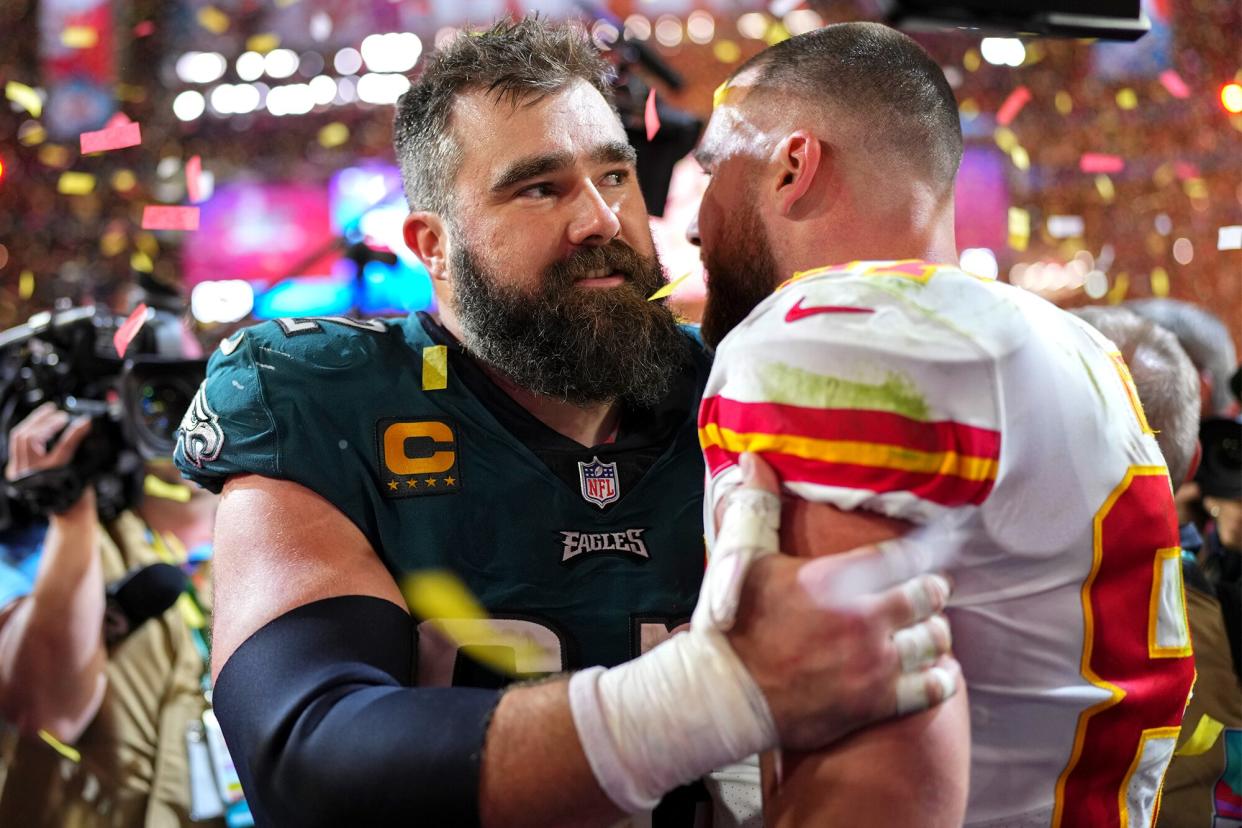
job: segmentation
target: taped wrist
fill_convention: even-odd
[[[264,626],[236,650],[223,667],[213,694],[214,707],[258,825],[334,826],[364,824],[404,824],[418,819],[434,825],[477,825],[480,759],[486,730],[500,693],[467,688],[411,688],[415,662],[413,620],[400,608],[388,601],[360,595],[325,599],[293,610]]]
[[[721,633],[694,631],[675,636],[638,659],[607,670],[595,668],[574,674],[569,685],[571,709],[579,737],[595,777],[612,802],[627,813],[653,809],[665,792],[694,780],[715,769],[776,745],[778,735],[764,696]]]

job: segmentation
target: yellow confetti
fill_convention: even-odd
[[[68,166],[70,162],[70,157],[68,152],[64,147],[54,144],[46,144],[40,148],[38,156],[40,162],[47,166],[54,168],[63,168]]]
[[[1138,107],[1138,96],[1134,89],[1128,87],[1120,89],[1116,94],[1115,99],[1119,108],[1129,111]]]
[[[95,28],[87,26],[67,26],[61,33],[61,44],[69,48],[78,49],[89,49],[98,44],[98,32]]]
[[[713,96],[713,110],[720,107],[727,100],[729,89],[728,81],[726,80],[719,85],[714,91]]]
[[[346,124],[339,122],[334,122],[326,125],[319,130],[318,135],[318,142],[325,148],[333,148],[345,144],[348,140],[350,136],[350,130]]]
[[[59,194],[72,195],[85,195],[93,192],[96,182],[95,176],[88,173],[76,172],[63,172],[59,178],[57,187]]]
[[[1152,272],[1150,276],[1150,283],[1151,291],[1153,296],[1162,298],[1168,296],[1170,291],[1170,281],[1168,272],[1162,267],[1156,267]]]
[[[100,250],[102,255],[106,257],[116,256],[125,249],[126,241],[126,237],[124,233],[117,230],[109,230],[102,234],[100,238]]]
[[[127,192],[133,189],[137,183],[137,179],[134,173],[127,169],[122,169],[114,172],[111,178],[111,185],[115,191],[123,193]]]
[[[1072,113],[1073,109],[1073,99],[1069,92],[1062,90],[1056,93],[1054,97],[1054,105],[1059,114],[1066,116]]]
[[[36,91],[30,87],[19,82],[10,80],[5,83],[5,94],[6,98],[22,107],[31,115],[37,119],[41,116],[43,103],[42,99]]]
[[[1108,304],[1115,305],[1120,304],[1125,298],[1128,292],[1130,281],[1128,273],[1123,271],[1117,274],[1112,287],[1109,291],[1107,297]]]
[[[1095,177],[1094,183],[1098,193],[1105,202],[1111,202],[1115,197],[1115,188],[1111,179],[1108,175],[1100,174]]]
[[[1187,196],[1192,199],[1207,199],[1209,195],[1209,191],[1206,183],[1203,178],[1196,177],[1189,178],[1183,182],[1183,189]]]
[[[717,60],[723,63],[733,63],[739,60],[741,56],[741,50],[738,44],[731,40],[725,39],[716,41],[713,45],[713,53]]]
[[[191,492],[188,486],[181,484],[167,482],[152,474],[145,475],[143,490],[145,495],[162,499],[170,500],[180,503],[188,503],[191,498]]]
[[[668,297],[687,279],[691,276],[691,272],[688,272],[663,286],[650,296],[647,301],[654,301]]]
[[[468,651],[474,659],[497,671],[512,674],[514,663],[545,660],[549,654],[531,638],[501,627],[490,620],[484,609],[462,581],[448,570],[426,570],[406,576],[401,583],[402,592],[412,613],[435,626],[440,633]],[[469,641],[461,640],[454,633],[462,627],[454,621],[476,622]],[[485,636],[479,636],[478,625],[484,626]],[[485,638],[489,646],[478,646],[481,638]]]
[[[973,119],[979,115],[980,109],[976,101],[972,98],[966,98],[959,105],[959,111],[961,115],[967,119]]]
[[[966,70],[970,72],[974,72],[978,70],[981,64],[981,55],[976,49],[970,49],[965,54],[963,58],[963,65]]]
[[[23,145],[28,147],[40,145],[46,138],[46,131],[42,125],[33,121],[28,121],[19,126],[18,135],[18,139]]]
[[[1224,729],[1223,723],[1204,713],[1200,718],[1191,736],[1175,751],[1174,756],[1195,756],[1204,754],[1213,747]]]
[[[214,6],[205,6],[197,12],[197,20],[202,27],[215,34],[221,34],[228,30],[230,22],[228,16]]]
[[[154,268],[154,264],[150,256],[139,250],[132,253],[130,260],[130,265],[133,270],[144,273],[151,273]]]
[[[430,346],[423,349],[422,380],[422,388],[425,391],[442,390],[448,387],[448,370],[447,347],[439,344],[438,346]]]
[[[1010,152],[1010,158],[1017,169],[1024,171],[1029,170],[1030,164],[1030,160],[1028,152],[1021,146],[1015,146]]]
[[[38,735],[58,753],[76,764],[81,762],[81,755],[79,751],[72,747],[62,742],[46,730],[39,730]]]
[[[261,54],[265,54],[275,49],[280,45],[281,41],[280,37],[273,33],[265,33],[249,37],[246,41],[246,49]]]
[[[1002,151],[1007,153],[1011,152],[1014,147],[1018,145],[1018,140],[1016,134],[1008,128],[1003,126],[997,128],[994,133],[994,140],[996,144]]]
[[[1031,225],[1029,212],[1023,208],[1011,207],[1008,211],[1008,224],[1009,246],[1014,249],[1021,251],[1026,250],[1029,242]]]
[[[1153,174],[1153,182],[1159,187],[1167,187],[1174,181],[1176,174],[1172,164],[1165,162],[1158,166]]]
[[[30,270],[23,270],[19,277],[19,297],[24,300],[30,299],[34,292],[35,284],[35,278],[34,273]]]
[[[146,232],[140,232],[135,238],[135,243],[138,249],[150,256],[155,256],[159,251],[159,245],[153,234]]]
[[[782,22],[778,21],[773,21],[768,27],[763,39],[770,46],[776,45],[790,38],[791,34]]]

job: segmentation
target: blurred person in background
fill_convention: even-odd
[[[1197,676],[1176,751],[1165,776],[1157,825],[1161,828],[1200,828],[1213,825],[1213,815],[1224,816],[1217,806],[1217,787],[1226,771],[1230,743],[1242,734],[1242,685],[1230,647],[1230,629],[1236,629],[1240,619],[1227,620],[1215,590],[1193,552],[1183,549],[1182,568],[1188,621],[1193,641]],[[1198,423],[1200,409],[1199,374],[1171,332],[1123,307],[1087,307],[1072,311],[1096,327],[1117,346],[1132,373],[1139,397],[1166,461],[1172,482],[1177,485],[1193,478],[1200,463]],[[1208,464],[1218,464],[1215,446]]]
[[[694,418],[708,364],[702,346],[653,295],[664,282],[624,128],[610,104],[606,66],[582,31],[529,18],[456,39],[437,53],[399,103],[394,135],[410,204],[405,240],[431,271],[441,313],[394,320],[287,319],[245,330],[220,345],[180,431],[176,460],[186,476],[222,494],[216,534],[215,704],[261,825],[407,824],[523,826],[599,826],[656,806],[668,791],[777,741],[823,742],[895,712],[919,709],[953,691],[956,676],[911,663],[903,680],[892,633],[916,614],[887,593],[859,598],[848,634],[833,606],[812,606],[803,563],[771,554],[746,571],[751,556],[776,536],[743,498],[740,524],[720,534],[740,542],[703,574],[701,462]],[[449,619],[423,605],[412,620],[399,585],[427,569],[448,569],[494,619]],[[655,810],[654,824],[694,825],[694,803],[674,796]],[[930,579],[910,592],[927,614],[942,602],[945,590]],[[707,616],[676,635],[712,574]],[[948,648],[947,635],[921,628],[933,661]],[[521,654],[504,629],[542,643],[538,655]],[[580,672],[499,691],[508,681],[570,670]],[[505,669],[487,653],[513,659]]]
[[[1206,577],[1216,592],[1226,616],[1235,667],[1242,677],[1242,423],[1235,419],[1209,418],[1201,423],[1200,435],[1203,451],[1203,458],[1196,477],[1202,496],[1201,504],[1205,518],[1202,547],[1199,553],[1199,561]]]
[[[49,400],[23,416],[6,434],[7,528],[0,536],[0,718],[6,726],[0,734],[0,824],[19,826],[95,826],[146,828],[181,825],[225,825],[225,806],[233,808],[229,826],[250,824],[238,791],[221,791],[207,745],[206,622],[210,608],[209,557],[216,496],[184,485],[168,457],[138,463],[130,445],[100,445],[121,438],[104,422],[84,414],[72,415]],[[95,482],[81,483],[86,452],[116,457],[99,495]],[[28,392],[52,390],[35,388],[5,394],[5,417],[21,410]],[[47,491],[59,499],[46,510],[20,498],[19,492]],[[175,318],[165,320],[174,339],[195,348]],[[78,351],[56,351],[67,360]],[[184,573],[194,571],[192,587]]]
[[[691,237],[702,246],[709,287],[703,335],[719,347],[703,401],[699,428],[712,476],[705,499],[710,505],[736,481],[738,453],[756,451],[780,474],[787,495],[785,551],[825,555],[839,526],[868,521],[887,543],[879,565],[907,572],[944,568],[956,582],[949,617],[969,696],[907,719],[881,724],[814,754],[784,751],[772,765],[765,806],[768,828],[817,824],[1019,826],[1148,824],[1157,812],[1160,780],[1174,747],[1194,675],[1184,610],[1174,506],[1168,473],[1124,363],[1098,331],[1027,291],[957,269],[953,191],[963,145],[958,107],[940,66],[906,36],[876,24],[836,24],[782,41],[741,66],[722,89],[697,155],[710,179]]]
[[[1209,310],[1189,302],[1167,298],[1136,299],[1124,303],[1124,307],[1155,322],[1175,335],[1199,374],[1201,401],[1201,417],[1222,416],[1235,416],[1238,412],[1238,400],[1230,388],[1231,377],[1238,368],[1236,349],[1228,330],[1221,320]]]

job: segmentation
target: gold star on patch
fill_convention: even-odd
[[[398,484],[396,480],[390,480],[388,484],[389,489],[395,491],[398,489]]]
[[[455,478],[451,477],[447,477],[443,479],[445,480],[446,485],[451,486],[455,485]]]
[[[429,478],[424,481],[428,487],[435,487],[437,482],[435,478]]]
[[[408,488],[415,488],[417,484],[417,479],[408,479],[406,482]]]

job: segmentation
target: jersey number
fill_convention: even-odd
[[[1132,467],[1093,518],[1093,566],[1081,592],[1085,624],[1081,673],[1091,684],[1108,692],[1110,697],[1081,713],[1070,760],[1058,780],[1053,825],[1062,828],[1151,825],[1163,776],[1173,752],[1194,672],[1183,591],[1178,531],[1167,471],[1162,466]]]

